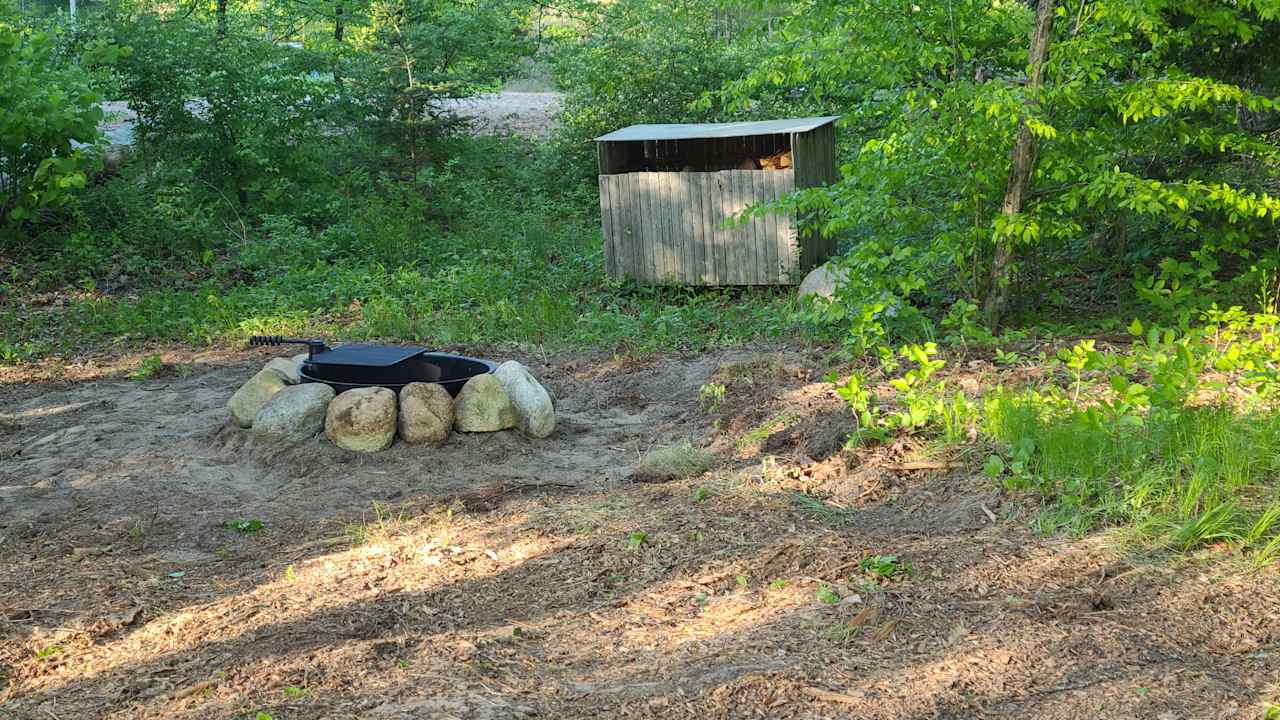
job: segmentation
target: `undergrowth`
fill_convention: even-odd
[[[166,340],[195,344],[238,343],[253,334],[320,334],[339,339],[382,339],[448,346],[510,342],[539,344],[551,348],[613,347],[641,353],[678,348],[697,350],[793,333],[793,292],[646,287],[608,280],[604,271],[595,195],[577,183],[565,185],[555,176],[554,157],[518,138],[457,138],[454,158],[408,182],[340,179],[313,207],[222,224],[172,205],[192,198],[171,198],[171,188],[149,186],[142,175],[115,178],[89,192],[79,210],[101,218],[90,243],[84,228],[72,227],[0,265],[0,364],[18,364],[53,354]]]
[[[933,343],[883,351],[874,371],[829,378],[855,414],[856,428],[850,443],[882,443],[908,434],[929,440],[946,451],[979,459],[985,474],[1011,491],[1039,496],[1044,504],[1034,523],[1044,532],[1080,533],[1102,527],[1126,526],[1141,540],[1182,552],[1214,544],[1241,550],[1260,566],[1280,558],[1280,417],[1274,404],[1280,387],[1280,318],[1270,306],[1258,313],[1210,308],[1195,325],[1146,329],[1136,320],[1129,328],[1131,341],[1104,348],[1086,339],[1039,363],[1047,371],[1032,382],[997,373],[1010,383],[987,383],[973,395],[949,389],[938,373],[946,365]]]

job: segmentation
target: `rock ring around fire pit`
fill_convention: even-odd
[[[271,337],[253,339],[254,345],[278,345],[287,342],[304,342],[310,351],[290,358],[274,358],[235,392],[226,405],[234,423],[266,438],[295,442],[311,438],[322,432],[337,446],[356,452],[375,452],[388,448],[397,438],[408,444],[437,444],[447,439],[451,431],[491,432],[515,428],[534,438],[548,437],[555,428],[555,408],[550,394],[526,367],[513,360],[497,365],[487,360],[443,353],[431,353],[422,348],[376,345],[345,345],[331,350],[319,341],[294,341]]]

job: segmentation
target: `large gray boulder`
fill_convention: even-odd
[[[456,429],[464,432],[492,432],[515,427],[517,418],[516,412],[511,400],[498,380],[491,374],[485,373],[471,378],[462,388],[455,400],[454,408]]]
[[[273,358],[263,368],[275,371],[290,384],[297,384],[301,382],[301,378],[299,374],[299,366],[297,362],[290,358]]]
[[[347,450],[370,453],[386,449],[393,443],[397,427],[397,396],[392,390],[379,387],[352,389],[340,394],[328,405],[324,427],[326,436],[336,445]]]
[[[275,394],[258,413],[253,423],[252,432],[258,435],[292,442],[312,438],[324,429],[327,408],[335,396],[334,389],[322,383],[306,383],[287,387]]]
[[[799,286],[798,294],[800,298],[816,296],[830,299],[834,294],[837,287],[849,281],[849,273],[847,269],[834,266],[830,263],[825,263],[808,273]]]
[[[553,400],[548,392],[522,363],[512,360],[499,365],[494,375],[508,396],[517,416],[516,427],[525,434],[537,438],[545,438],[555,430],[555,410]]]
[[[251,378],[235,392],[227,403],[227,407],[235,423],[242,428],[251,428],[257,415],[273,396],[288,386],[287,380],[276,370],[265,367]]]
[[[443,442],[448,436],[454,424],[454,400],[442,385],[434,383],[413,382],[404,386],[399,394],[398,431],[402,440],[410,444],[437,443]]]

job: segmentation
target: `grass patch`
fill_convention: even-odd
[[[758,426],[743,434],[735,443],[735,449],[740,452],[747,448],[761,443],[774,433],[779,432],[791,426],[800,419],[799,415],[792,413],[781,413],[767,420]]]
[[[1201,325],[1147,329],[1136,321],[1128,328],[1134,339],[1116,349],[1099,349],[1095,340],[1084,340],[1042,361],[1043,376],[1012,388],[991,382],[972,399],[947,387],[946,378],[934,376],[946,363],[932,343],[881,352],[880,387],[868,385],[868,374],[828,377],[855,415],[858,442],[892,444],[904,439],[941,445],[981,466],[981,473],[1011,490],[1040,497],[1043,506],[1033,521],[1041,532],[1079,534],[1105,527],[1128,527],[1139,541],[1183,552],[1213,545],[1245,551],[1257,565],[1280,559],[1280,375],[1272,367],[1280,347],[1280,315],[1270,312],[1251,314],[1235,309],[1205,312]],[[803,495],[795,501],[824,522],[840,523],[843,514]]]
[[[823,524],[839,527],[851,524],[855,515],[855,511],[830,504],[805,493],[793,492],[788,495],[792,503],[806,515]]]
[[[1272,413],[1242,413],[1220,404],[1150,412],[1138,423],[1108,424],[1088,408],[1052,409],[1029,394],[1000,394],[987,402],[986,430],[1002,447],[1006,471],[1001,480],[1009,489],[1034,491],[1049,500],[1036,522],[1042,530],[1079,533],[1104,525],[1131,524],[1149,538],[1183,551],[1214,543],[1241,545],[1261,551],[1274,541],[1280,528],[1280,498],[1274,481],[1280,468],[1280,417]]]
[[[656,448],[646,453],[634,470],[633,477],[638,482],[665,482],[683,479],[701,474],[714,465],[714,455],[704,450],[692,447],[690,443],[686,442],[678,445]]]
[[[111,207],[106,216],[118,223],[87,239],[52,238],[0,272],[0,365],[33,362],[47,356],[108,347],[136,347],[156,341],[204,345],[241,343],[254,334],[296,334],[423,343],[444,347],[464,344],[527,343],[558,349],[608,348],[640,353],[735,346],[795,334],[797,305],[791,288],[717,289],[635,285],[606,278],[595,184],[567,182],[553,170],[555,160],[519,138],[457,138],[457,163],[426,175],[419,185],[376,182],[334,190],[332,214],[263,215],[242,236],[196,234],[190,251],[140,244],[173,228],[139,232],[136,225],[161,222],[142,177],[126,176],[92,187],[83,201],[87,215]],[[61,295],[58,305],[42,300],[51,291]]]

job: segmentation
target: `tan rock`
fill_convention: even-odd
[[[264,366],[264,370],[271,370],[276,372],[288,383],[292,385],[300,383],[299,366],[295,361],[289,358],[273,358]]]
[[[516,412],[517,418],[516,427],[529,436],[537,438],[544,438],[551,434],[555,427],[555,409],[551,396],[526,367],[515,360],[502,363],[494,374],[509,398]]]
[[[257,435],[290,441],[299,441],[312,438],[324,429],[327,407],[335,396],[333,388],[321,383],[305,383],[287,387],[274,395],[259,412],[254,421],[252,430]]]
[[[377,452],[390,447],[394,440],[397,424],[397,396],[389,389],[378,387],[353,389],[339,394],[328,406],[325,421],[325,434],[335,445],[348,450],[359,452]]]
[[[398,431],[402,440],[410,444],[437,443],[443,442],[451,432],[454,422],[454,400],[441,384],[414,382],[404,386],[399,393]]]
[[[463,387],[454,402],[455,429],[465,432],[492,432],[516,427],[517,415],[509,397],[498,380],[491,374],[485,373],[471,378]]]
[[[849,274],[847,269],[834,266],[829,262],[816,268],[806,275],[799,287],[797,295],[801,298],[816,296],[831,299],[839,285],[843,285],[849,281]]]

